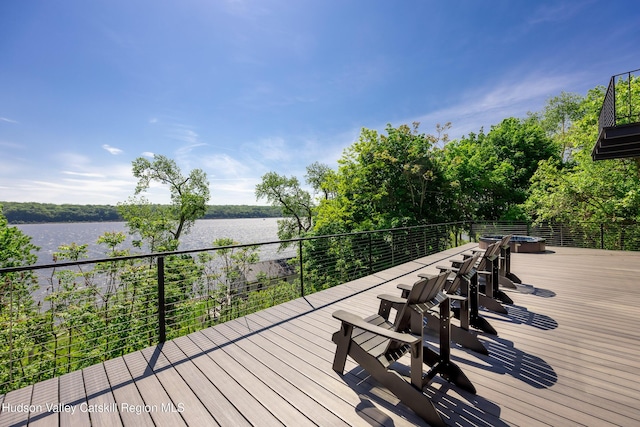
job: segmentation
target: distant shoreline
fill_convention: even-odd
[[[26,202],[10,202],[0,201],[3,214],[11,225],[22,224],[71,223],[78,222],[124,222],[117,211],[117,207],[112,205],[89,205],[61,204]],[[206,214],[200,219],[230,219],[253,218],[271,218],[282,217],[282,211],[279,207],[250,205],[208,205]]]

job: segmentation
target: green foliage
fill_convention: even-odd
[[[149,243],[151,251],[168,251],[177,249],[182,232],[188,233],[195,220],[202,217],[206,211],[206,205],[210,197],[208,183],[205,173],[199,169],[193,169],[187,177],[183,176],[175,161],[161,155],[154,155],[153,162],[141,156],[133,161],[133,175],[139,179],[135,190],[136,195],[146,191],[153,181],[168,186],[172,203],[168,206],[151,205],[143,198],[138,199],[132,198],[127,202],[118,205],[118,210],[127,223],[131,233],[139,235],[141,239]]]
[[[419,133],[418,124],[414,123],[412,127],[405,125],[395,128],[387,125],[385,136],[373,130],[363,129],[357,142],[347,148],[339,162],[339,169],[328,181],[335,192],[335,196],[320,202],[315,228],[316,234],[328,234],[355,230],[378,229],[437,221],[443,218],[443,174],[436,155],[436,144],[441,140],[436,136]],[[448,124],[437,129],[442,132],[448,128]]]
[[[11,383],[17,387],[29,384],[23,377],[33,377],[39,375],[39,369],[28,363],[33,350],[38,345],[37,337],[41,336],[41,326],[37,317],[37,308],[31,294],[38,288],[36,276],[30,270],[21,272],[7,273],[0,276],[0,359],[4,362],[0,363],[0,384]],[[0,206],[0,268],[15,267],[34,264],[38,258],[32,252],[40,249],[31,243],[31,237],[24,235],[18,228],[9,226]],[[20,376],[13,374],[20,371]]]
[[[457,213],[454,219],[518,219],[519,205],[527,199],[530,179],[537,170],[539,161],[559,158],[559,147],[547,136],[541,126],[534,119],[524,120],[509,118],[504,120],[498,125],[492,127],[489,133],[471,134],[467,137],[447,145],[444,150],[444,162],[446,166],[446,175],[453,194],[452,201],[455,205]]]
[[[257,200],[265,199],[274,206],[280,207],[285,218],[278,221],[278,237],[282,240],[290,239],[301,235],[311,229],[313,223],[314,205],[310,194],[301,188],[299,181],[296,177],[287,178],[274,172],[269,172],[262,177],[262,182],[256,186],[255,193]]]
[[[326,200],[335,197],[336,191],[335,173],[328,165],[318,162],[314,162],[306,168],[305,180],[313,188],[316,193],[321,193],[323,198]]]
[[[81,205],[61,204],[35,203],[1,202],[5,208],[5,214],[8,221],[13,224],[26,223],[69,222],[89,222],[112,221],[119,221],[121,218],[115,206],[105,205]]]
[[[563,162],[556,160],[542,162],[531,182],[530,196],[523,206],[535,222],[555,221],[570,225],[588,222],[594,224],[640,221],[640,165],[636,159],[607,160],[594,162],[591,158],[591,150],[598,136],[598,114],[604,95],[604,88],[597,88],[590,91],[580,105],[584,115],[567,130],[566,138],[571,142],[571,155]],[[640,81],[635,80],[633,88],[640,88]],[[629,82],[622,82],[623,88]]]

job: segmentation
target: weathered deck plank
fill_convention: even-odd
[[[344,377],[331,370],[335,347],[330,338],[340,325],[330,314],[341,308],[365,316],[377,311],[377,294],[398,292],[396,284],[416,281],[418,272],[437,273],[436,265],[447,264],[444,258],[456,257],[470,245],[420,259],[184,337],[92,367],[0,396],[0,405],[63,403],[109,404],[184,405],[183,412],[127,414],[121,411],[97,413],[28,414],[2,410],[0,426],[51,425],[176,425],[311,425],[396,426],[425,425],[422,421],[348,358]],[[505,315],[482,311],[482,315],[498,330],[498,337],[476,332],[491,354],[483,357],[453,344],[452,357],[477,387],[477,395],[468,394],[438,377],[425,390],[449,425],[474,426],[590,425],[640,425],[637,401],[640,391],[640,301],[640,253],[549,247],[545,254],[513,254],[512,269],[524,282],[518,291],[507,291],[514,301]],[[427,336],[428,345],[437,346],[437,336]],[[396,370],[405,375],[408,369],[400,364]]]
[[[82,378],[82,371],[75,371],[60,377],[59,390],[61,404],[71,405],[75,406],[76,410],[73,414],[67,411],[60,413],[60,425],[64,427],[73,427],[90,425],[89,413],[85,410],[80,410],[87,403],[85,390]]]

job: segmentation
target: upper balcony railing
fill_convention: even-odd
[[[599,117],[599,128],[600,132],[607,127],[612,127],[640,122],[640,93],[637,88],[634,88],[633,81],[638,78],[639,69],[612,76],[607,89]]]
[[[593,161],[599,160],[635,157],[640,157],[640,82],[639,69],[611,77],[600,112],[598,138],[592,152]]]

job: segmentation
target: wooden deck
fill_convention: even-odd
[[[330,369],[335,348],[329,337],[340,325],[330,314],[337,309],[348,309],[364,316],[377,312],[377,293],[397,293],[396,283],[413,282],[417,272],[431,272],[447,258],[467,249],[469,245],[422,259],[154,347],[0,396],[0,426],[113,425],[141,426],[150,425],[236,426],[249,425],[323,426],[370,425],[399,426],[424,425],[423,421],[370,379],[349,358],[344,378]],[[499,337],[478,334],[491,353],[484,357],[453,345],[452,356],[477,387],[477,396],[460,391],[438,377],[426,390],[448,424],[465,426],[606,425],[631,426],[640,424],[640,253],[549,247],[545,254],[513,254],[512,269],[525,283],[519,291],[508,293],[514,301],[507,316],[482,312],[498,331]]]

